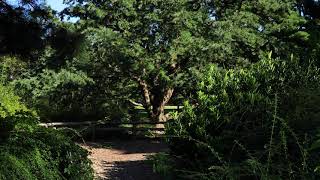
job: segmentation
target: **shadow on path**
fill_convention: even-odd
[[[152,163],[147,160],[147,156],[153,155],[153,154],[161,152],[165,152],[168,150],[167,146],[163,142],[152,140],[113,140],[115,141],[99,142],[93,142],[85,143],[87,144],[82,146],[86,148],[91,152],[90,158],[93,162],[93,166],[97,179],[125,180],[158,180],[163,179],[157,174],[153,173]]]
[[[93,148],[105,148],[117,150],[121,151],[126,154],[143,153],[156,153],[166,151],[168,148],[166,144],[160,141],[156,140],[113,140],[113,141],[93,142],[88,142],[87,145]]]
[[[154,173],[152,169],[152,165],[144,160],[140,160],[140,161],[125,161],[114,162],[114,164],[110,164],[106,162],[104,162],[108,167],[108,165],[112,167],[109,171],[107,171],[105,175],[106,179],[123,180],[161,180],[162,178],[158,175]]]

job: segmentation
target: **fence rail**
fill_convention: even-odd
[[[91,121],[86,121],[82,122],[58,122],[44,123],[40,123],[39,126],[40,126],[48,128],[65,128],[65,127],[77,129],[77,128],[81,129],[85,129],[89,130],[91,135],[90,135],[92,139],[96,139],[96,136],[99,136],[99,134],[110,133],[120,133],[118,132],[124,133],[128,135],[141,136],[161,137],[164,133],[164,124],[167,122],[152,122],[148,121],[128,122],[111,122]]]
[[[166,123],[167,122],[152,122],[146,121],[128,122],[109,122],[91,121],[85,121],[81,122],[58,122],[44,123],[40,123],[39,126],[48,127],[64,127],[81,126],[87,126],[106,125],[104,126],[113,125],[159,125],[157,124],[162,125]]]
[[[146,118],[144,118],[141,114],[142,113],[147,113],[144,108],[143,106],[134,106],[134,108],[138,113],[139,114],[140,113],[141,119],[140,121],[122,122],[117,122],[95,121],[72,122],[60,122],[40,123],[39,126],[40,126],[48,128],[63,128],[65,127],[77,129],[77,128],[82,129],[88,129],[91,131],[93,139],[95,136],[96,132],[125,132],[128,134],[134,134],[132,135],[141,134],[146,134],[147,132],[151,132],[159,135],[160,134],[164,134],[164,124],[167,122],[156,122],[148,121],[147,115]],[[165,106],[165,110],[168,111],[178,111],[182,110],[185,106]],[[147,119],[144,121],[142,119]]]

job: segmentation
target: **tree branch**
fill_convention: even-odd
[[[163,102],[162,101],[163,105],[166,105],[168,103],[172,96],[174,91],[174,88],[170,88],[170,87],[166,89],[164,93]]]
[[[136,102],[130,99],[128,99],[129,102],[136,106],[143,106],[143,104],[139,103]]]
[[[135,76],[132,77],[138,82],[143,94],[144,100],[143,107],[146,109],[150,116],[152,116],[152,107],[150,91],[146,82],[139,77]]]

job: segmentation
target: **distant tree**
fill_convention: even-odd
[[[51,119],[53,114],[57,111],[61,114],[70,111],[73,104],[81,104],[81,102],[73,98],[76,91],[84,86],[80,81],[82,77],[85,82],[85,74],[70,67],[66,62],[72,59],[76,52],[78,43],[82,39],[78,32],[73,31],[74,27],[72,23],[59,20],[58,13],[47,6],[44,0],[30,0],[8,1],[0,1],[0,81],[7,84],[13,81],[16,86],[17,93],[22,97],[28,106],[33,107],[38,110],[43,119]],[[76,109],[81,112],[81,108]]]
[[[42,38],[46,32],[44,27],[43,21],[48,15],[43,6],[41,2],[28,0],[21,1],[17,1],[17,5],[12,5],[5,0],[0,2],[0,54],[17,54],[25,56],[30,56],[37,50],[43,48],[45,43]],[[33,18],[36,16],[38,19]]]
[[[302,10],[305,15],[309,15],[312,18],[316,18],[316,19],[320,18],[320,2],[317,0],[303,0],[302,3]]]
[[[56,55],[47,60],[46,65],[51,68],[58,68],[65,64],[65,60],[72,58],[77,47],[78,42],[82,38],[72,31],[72,23],[60,21],[57,12],[48,7],[44,0],[21,0],[9,3],[9,2],[5,0],[0,2],[0,55],[16,55],[22,57],[23,60],[30,61],[32,66],[36,66],[36,61],[44,54],[48,46],[56,51]]]
[[[318,63],[318,67],[320,64],[319,58],[320,54],[320,44],[319,40],[320,36],[320,2],[317,0],[301,0],[300,3],[299,9],[301,13],[308,21],[306,25],[304,27],[306,32],[308,32],[308,39],[307,43],[304,43],[304,51],[300,53],[306,59],[310,59]]]

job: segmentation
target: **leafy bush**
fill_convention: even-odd
[[[174,162],[172,158],[171,158],[169,154],[165,153],[159,153],[152,155],[148,156],[148,161],[149,159],[152,163],[153,167],[153,171],[163,176],[166,180],[173,179],[174,179]]]
[[[0,56],[0,81],[7,82],[13,79],[15,79],[19,77],[22,73],[26,71],[27,63],[23,61],[19,58],[12,56]]]
[[[79,118],[84,115],[86,115],[86,104],[83,100],[84,96],[81,91],[86,87],[94,83],[86,74],[80,71],[76,71],[71,68],[67,69],[62,69],[58,72],[51,70],[46,69],[36,75],[32,76],[29,74],[24,74],[28,77],[15,80],[13,83],[20,96],[24,98],[27,103],[36,109],[40,116],[42,121],[43,120],[49,121],[57,116],[60,122],[64,115],[69,116],[64,119],[74,118],[73,116]]]
[[[11,158],[11,165],[13,169],[15,168],[20,169],[21,167],[26,170],[19,172],[19,170],[9,171],[6,171],[6,166],[0,167],[0,174],[4,174],[3,177],[17,177],[24,173],[24,176],[30,176],[27,174],[32,174],[35,179],[93,179],[93,171],[91,167],[91,161],[87,158],[88,152],[77,145],[65,136],[63,132],[52,129],[47,129],[38,127],[30,131],[24,131],[14,132],[4,145],[0,147],[1,150],[0,161],[6,161]],[[17,171],[17,174],[13,173]]]
[[[52,166],[40,151],[37,149],[30,152],[24,152],[24,154],[19,154],[18,156],[14,154],[7,152],[1,152],[0,157],[0,163],[1,161],[0,170],[1,173],[0,178],[1,180],[10,179],[59,179],[59,171]]]
[[[33,125],[37,123],[37,118],[35,113],[29,110],[21,103],[20,102],[20,98],[13,93],[13,89],[10,87],[0,84],[0,141],[8,137],[9,136],[9,132],[17,125],[17,126],[23,122],[25,122],[22,124],[26,124],[29,123],[29,125]]]
[[[1,161],[0,169],[1,175],[0,173],[0,178],[1,180],[10,179],[36,179],[34,175],[29,171],[28,166],[29,165],[25,164],[17,159],[16,157],[7,153],[3,153],[3,151],[0,156],[0,163]]]
[[[27,111],[27,109],[24,105],[20,103],[20,98],[14,94],[12,88],[8,87],[6,87],[0,84],[0,95],[1,93],[0,100],[0,117],[3,118],[14,115],[16,112],[23,111]]]
[[[183,113],[175,120],[167,125],[167,135],[172,136],[169,140],[173,154],[180,157],[185,171],[184,177],[192,179],[310,179],[317,179],[314,170],[316,165],[319,161],[318,153],[309,151],[310,143],[314,137],[314,129],[320,125],[319,117],[320,109],[318,105],[320,101],[319,86],[319,70],[311,64],[305,66],[294,60],[288,61],[274,60],[269,57],[245,69],[233,69],[227,70],[211,65],[199,78],[196,95],[186,102]]]
[[[52,129],[48,129],[37,126],[38,118],[34,112],[26,108],[19,100],[20,98],[13,93],[12,88],[7,87],[0,84],[0,180],[13,179],[86,179],[93,179],[93,171],[91,167],[91,162],[88,158],[88,152],[77,145],[61,131]]]

